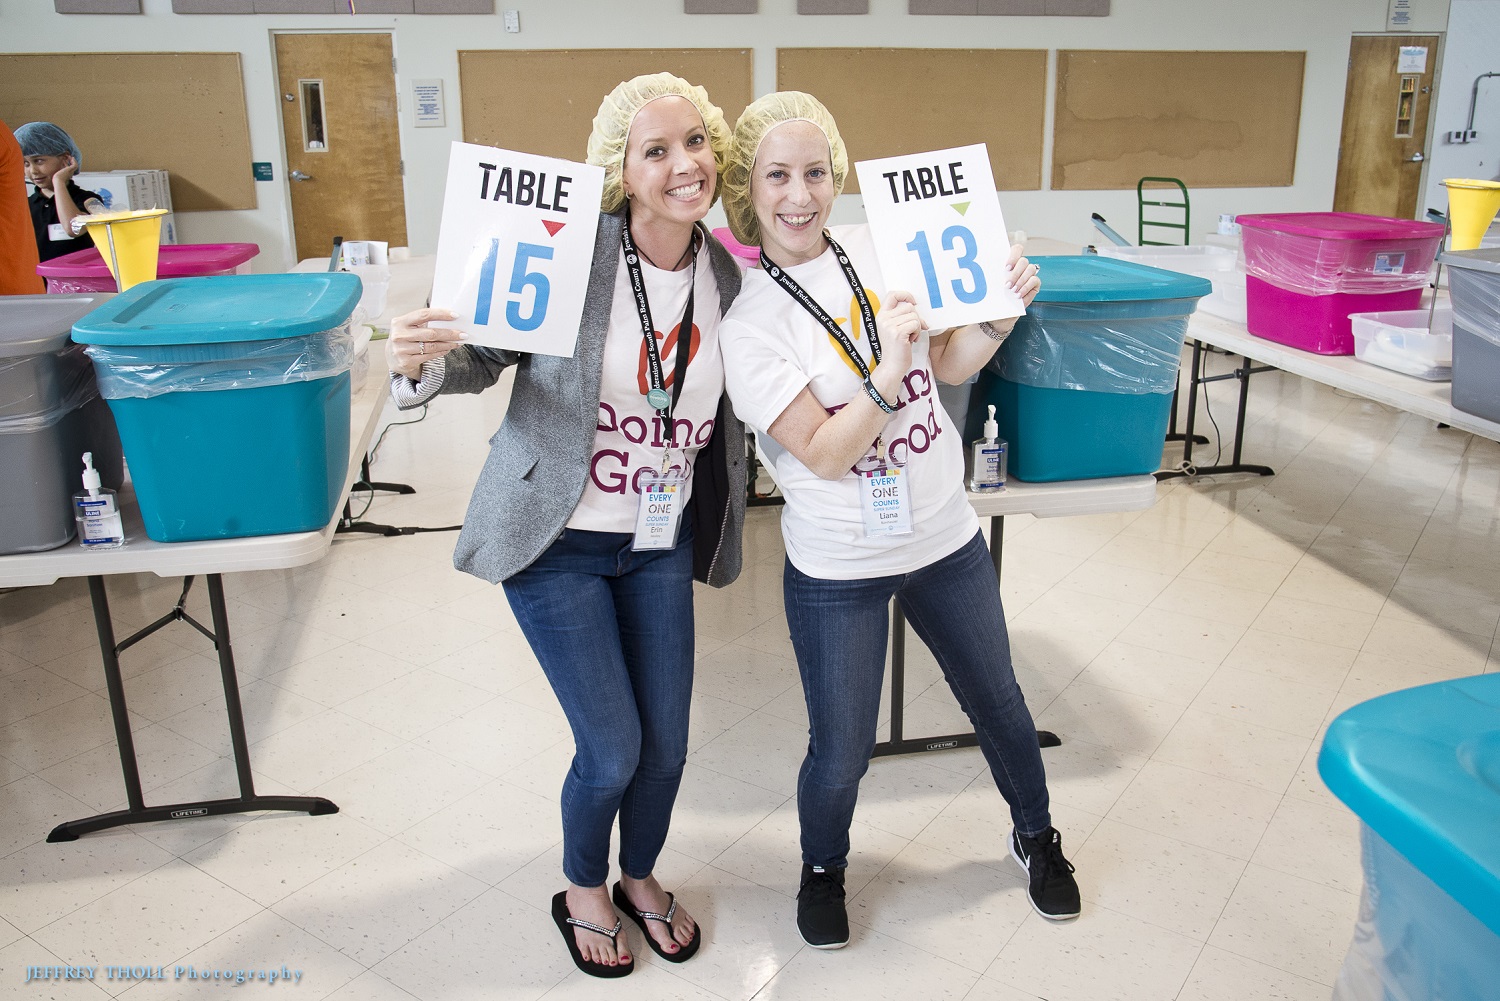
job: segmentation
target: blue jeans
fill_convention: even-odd
[[[570,882],[585,887],[602,886],[608,878],[611,829],[618,815],[620,832],[619,866],[632,878],[649,877],[664,843],[687,755],[694,644],[691,541],[685,525],[682,539],[673,551],[631,552],[631,535],[567,529],[532,565],[503,582],[506,596],[569,721],[577,750],[562,787],[561,806],[564,837],[563,873]]]
[[[798,779],[798,803],[803,861],[816,866],[845,867],[859,782],[866,771],[875,741],[889,627],[888,604],[896,596],[914,630],[931,650],[959,704],[972,721],[983,753],[1019,832],[1033,837],[1050,826],[1049,799],[1034,723],[1014,675],[997,578],[981,533],[954,554],[909,574],[853,580],[825,580],[804,575],[788,562],[784,574],[785,610],[799,666],[810,720],[809,745]]]

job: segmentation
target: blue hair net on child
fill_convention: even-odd
[[[82,156],[77,146],[65,130],[50,122],[32,122],[17,128],[14,134],[22,150],[23,156],[54,156],[71,155],[78,169],[82,169]]]

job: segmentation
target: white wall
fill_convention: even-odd
[[[429,252],[435,245],[448,143],[460,137],[457,48],[749,47],[755,50],[755,93],[773,90],[776,46],[976,47],[1307,51],[1307,59],[1294,185],[1285,188],[1201,189],[1191,191],[1195,232],[1207,232],[1222,212],[1326,209],[1331,206],[1350,34],[1385,30],[1388,1],[1372,0],[1114,0],[1110,17],[909,17],[906,0],[872,0],[869,16],[798,16],[795,0],[760,0],[760,15],[687,16],[681,0],[499,0],[521,11],[521,34],[505,34],[501,16],[411,16],[173,15],[168,0],[145,0],[142,16],[57,15],[46,0],[0,0],[0,47],[12,52],[107,51],[236,51],[242,54],[253,159],[276,163],[276,181],[256,183],[259,207],[249,211],[181,214],[178,233],[184,242],[252,240],[262,245],[259,270],[276,270],[291,263],[290,223],[271,32],[366,29],[393,31],[398,63],[410,241],[415,252]],[[1003,193],[1002,202],[1009,228],[1081,242],[1096,242],[1089,213],[1099,212],[1124,233],[1134,235],[1135,191],[1044,191]],[[412,128],[409,80],[442,77],[449,106],[447,128]],[[1448,19],[1448,0],[1422,4],[1420,31],[1443,31]],[[834,221],[860,219],[857,197],[843,197]],[[1049,70],[1046,153],[1050,157],[1054,53]],[[1454,8],[1492,8],[1497,0],[1454,0]],[[1003,100],[1003,82],[996,81],[994,99]],[[1044,186],[1050,176],[1050,158],[1043,168]],[[55,116],[66,124],[66,108]]]
[[[1452,0],[1435,110],[1430,126],[1431,133],[1424,206],[1446,212],[1447,194],[1440,182],[1444,178],[1500,179],[1500,76],[1480,82],[1474,126],[1480,133],[1480,141],[1466,144],[1447,144],[1444,134],[1465,128],[1475,78],[1486,72],[1500,72],[1500,0]]]

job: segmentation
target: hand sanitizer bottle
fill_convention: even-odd
[[[101,487],[101,477],[92,464],[92,452],[83,454],[84,471],[82,478],[84,492],[75,494],[73,498],[75,516],[81,545],[90,548],[115,548],[124,544],[124,533],[115,490]]]
[[[988,418],[983,425],[983,437],[972,444],[969,467],[968,489],[975,492],[996,492],[1004,489],[1007,470],[1007,443],[997,438],[998,429],[993,405],[988,405]]]

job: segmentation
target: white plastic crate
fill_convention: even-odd
[[[1242,324],[1247,321],[1245,272],[1239,268],[1236,250],[1227,247],[1211,245],[1167,246],[1133,246],[1101,245],[1096,248],[1100,255],[1209,279],[1214,285],[1214,292],[1200,300],[1198,308],[1213,315]]]
[[[1355,357],[1367,363],[1429,381],[1450,381],[1452,376],[1453,311],[1450,306],[1440,306],[1433,311],[1427,309],[1350,314]]]

